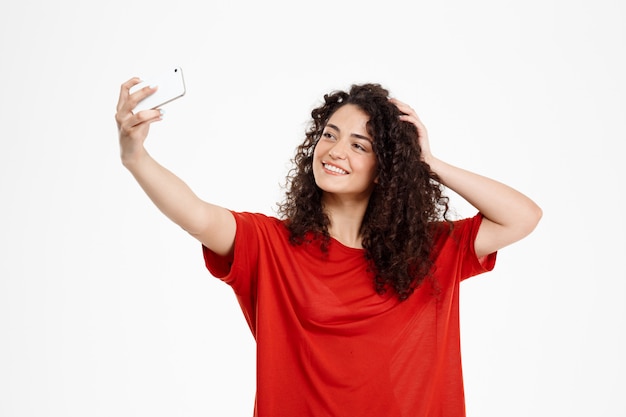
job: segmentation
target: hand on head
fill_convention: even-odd
[[[427,130],[425,126],[422,122],[413,108],[407,104],[395,98],[390,98],[390,100],[403,114],[399,116],[400,119],[406,122],[412,123],[417,129],[419,145],[420,146],[423,160],[428,160],[432,156],[429,141]]]

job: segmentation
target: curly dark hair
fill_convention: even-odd
[[[278,213],[285,218],[292,244],[300,244],[310,241],[311,232],[321,239],[322,250],[327,251],[330,238],[328,230],[330,222],[322,207],[322,191],[316,184],[313,173],[313,151],[329,119],[338,108],[347,104],[356,105],[370,117],[366,127],[373,140],[373,146],[378,162],[377,183],[371,195],[361,227],[362,243],[368,263],[375,276],[374,287],[379,294],[385,293],[388,288],[393,289],[400,300],[406,300],[429,275],[433,262],[431,254],[434,239],[430,225],[435,221],[446,220],[449,200],[443,193],[443,187],[437,176],[421,158],[417,129],[413,124],[399,120],[400,111],[389,99],[389,91],[377,84],[368,83],[359,85],[352,85],[349,91],[335,91],[324,96],[324,103],[311,111],[312,120],[307,128],[304,142],[297,147],[295,156],[292,160],[294,165],[287,175],[285,200],[278,205]]]

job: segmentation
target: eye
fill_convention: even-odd
[[[366,148],[360,144],[359,143],[355,143],[354,142],[353,147],[360,151],[366,151]]]
[[[333,140],[335,139],[335,136],[331,133],[327,132],[323,132],[322,135],[322,137],[326,139]]]

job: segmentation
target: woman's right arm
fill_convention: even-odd
[[[121,157],[122,162],[156,206],[169,218],[211,250],[220,255],[227,255],[232,251],[236,229],[235,220],[229,210],[206,202],[197,197],[189,187],[178,177],[155,161],[147,152],[144,145],[151,124],[161,120],[162,113],[158,110],[145,110],[133,115],[132,110],[140,100],[156,91],[153,87],[146,87],[130,95],[129,89],[141,81],[137,78],[133,78],[122,85],[115,118],[118,126]]]

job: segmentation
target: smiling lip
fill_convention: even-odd
[[[330,172],[335,174],[344,175],[348,174],[348,172],[334,165],[329,164],[325,162],[322,163],[325,170],[330,171]]]

